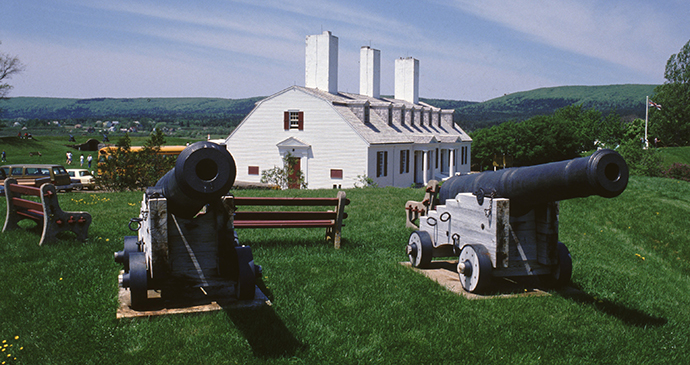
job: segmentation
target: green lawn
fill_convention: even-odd
[[[7,340],[0,362],[30,364],[119,364],[372,363],[499,363],[503,364],[684,363],[690,358],[690,226],[686,223],[690,212],[690,184],[669,179],[632,177],[627,191],[615,199],[592,197],[561,202],[560,240],[567,244],[573,256],[573,285],[581,291],[553,292],[551,296],[468,300],[399,264],[406,259],[404,250],[410,230],[404,227],[404,202],[422,198],[423,190],[390,188],[347,190],[350,203],[340,251],[323,241],[323,229],[239,230],[241,242],[252,246],[255,261],[264,267],[263,281],[273,305],[259,309],[231,310],[202,314],[116,320],[118,265],[112,261],[112,252],[121,249],[129,218],[137,216],[142,193],[71,193],[59,195],[64,210],[87,210],[94,216],[87,243],[76,242],[68,232],[58,244],[38,247],[38,233],[33,229],[0,233],[0,341]],[[288,191],[241,191],[237,195],[334,196],[334,190]],[[5,200],[0,198],[0,212],[5,212]]]

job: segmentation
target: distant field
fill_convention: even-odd
[[[64,137],[46,136],[34,136],[34,139],[20,139],[16,137],[0,137],[0,150],[5,150],[8,157],[8,164],[13,163],[40,163],[65,165],[67,151],[73,151],[73,164],[79,164],[79,156],[82,152],[86,157],[90,153],[97,160],[97,152],[85,151],[81,152],[67,146],[86,142],[88,136],[80,136],[75,138],[77,142],[68,142],[68,138]],[[184,145],[188,142],[194,142],[199,139],[166,137],[166,145]],[[132,145],[143,145],[148,137],[131,137]],[[29,156],[30,152],[40,152],[42,156]],[[117,143],[117,138],[114,138],[109,142],[113,144]],[[97,136],[92,136],[100,141],[102,139]]]

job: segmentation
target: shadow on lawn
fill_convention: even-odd
[[[224,308],[225,311],[229,318],[242,333],[249,343],[255,356],[262,358],[270,358],[291,357],[308,348],[308,345],[303,343],[294,336],[275,312],[271,306],[263,305],[257,308]],[[270,300],[274,297],[260,280],[257,284],[262,291]]]
[[[558,291],[559,295],[565,298],[581,304],[591,305],[598,310],[614,317],[629,325],[640,327],[659,327],[664,325],[669,321],[664,318],[650,315],[636,309],[632,309],[620,304],[604,299],[599,299],[589,294],[584,292],[578,287],[568,287]]]

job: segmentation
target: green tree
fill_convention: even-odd
[[[560,109],[550,115],[535,116],[523,122],[506,122],[496,126],[475,131],[471,135],[473,139],[472,158],[475,168],[484,169],[497,162],[498,167],[503,167],[503,160],[509,166],[525,166],[563,160],[579,157],[582,152],[594,149],[597,138],[597,131],[602,122],[601,113],[593,109],[586,110],[580,105],[572,105]],[[611,116],[605,120],[616,118]]]
[[[686,146],[690,144],[690,40],[681,49],[679,53],[671,55],[667,62],[664,75],[666,82],[655,89],[654,101],[662,106],[661,111],[651,107],[649,119],[652,138],[659,138],[662,145],[671,146]]]

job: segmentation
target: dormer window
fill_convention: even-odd
[[[296,110],[289,110],[284,112],[284,130],[304,130],[304,112]]]

